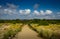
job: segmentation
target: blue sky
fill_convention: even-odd
[[[60,19],[60,0],[0,0],[0,19]]]

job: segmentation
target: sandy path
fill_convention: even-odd
[[[30,29],[27,25],[25,25],[22,30],[22,31],[17,34],[15,38],[12,39],[41,39],[43,38],[37,37],[38,34],[34,31]]]

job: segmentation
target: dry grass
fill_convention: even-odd
[[[2,24],[5,26],[1,27],[0,28],[0,39],[10,39],[15,36],[15,34],[19,32],[19,30],[20,32],[22,27],[21,24]]]
[[[42,26],[44,25],[40,26],[32,24],[32,27],[38,31],[39,35],[40,36],[47,39],[60,39],[60,25],[54,24],[50,24],[46,26]]]

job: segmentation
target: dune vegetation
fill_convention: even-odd
[[[13,39],[11,38],[15,37],[15,35],[19,32],[21,32],[22,28],[24,25],[28,25],[31,29],[37,32],[39,37],[41,37],[45,39],[60,39],[60,20],[47,20],[43,19],[43,20],[38,19],[26,20],[22,20],[16,19],[18,20],[0,20],[0,39]]]
[[[22,25],[23,24],[19,24],[15,23],[17,24],[6,23],[2,23],[1,27],[0,28],[0,39],[12,39],[12,37],[14,37],[17,33],[21,31]]]
[[[60,25],[54,24],[45,25],[44,27],[44,25],[32,24],[29,26],[40,35],[37,36],[44,38],[45,39],[60,39]]]

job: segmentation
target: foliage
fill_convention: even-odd
[[[19,32],[20,32],[22,27],[21,24],[15,23],[17,24],[8,24],[7,22],[7,25],[3,24],[6,26],[0,27],[1,29],[0,28],[1,33],[0,31],[0,36],[1,36],[0,39],[9,39],[9,38],[12,39],[12,37],[13,37]],[[1,34],[2,34],[3,35],[1,35]],[[2,37],[3,38],[1,38],[1,37]]]
[[[18,19],[14,20],[0,20],[0,23],[14,23],[12,24],[18,23],[29,24],[34,23],[35,24],[44,25],[55,24],[60,24],[60,20],[58,19],[54,20],[56,19],[50,19],[52,20],[46,19],[35,19],[25,20],[21,20]]]
[[[33,27],[39,34],[39,36],[45,39],[60,39],[59,35],[60,37],[60,25],[54,24],[55,25],[51,24],[47,26],[39,26],[32,24],[31,23],[31,27]]]

